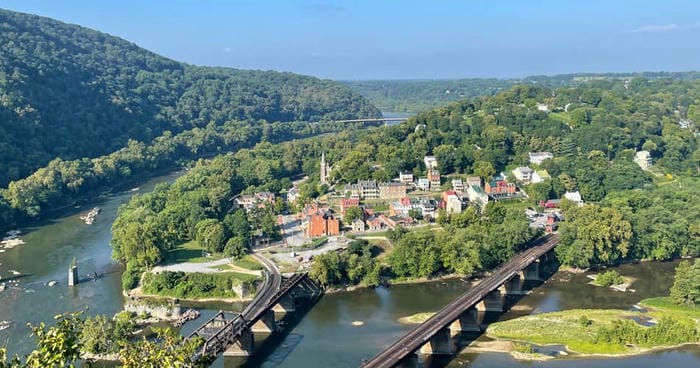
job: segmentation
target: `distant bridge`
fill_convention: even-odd
[[[355,119],[339,120],[335,120],[332,122],[343,123],[361,123],[378,122],[382,122],[386,123],[391,122],[402,122],[408,119],[408,117],[397,117],[395,118],[375,118]]]
[[[389,345],[381,352],[371,359],[363,363],[362,368],[387,368],[394,367],[416,357],[415,353],[419,351],[424,354],[455,354],[455,346],[452,338],[454,332],[471,331],[480,331],[480,325],[478,319],[478,311],[503,311],[504,299],[505,295],[521,294],[523,282],[527,280],[539,280],[539,258],[556,247],[559,242],[558,235],[552,234],[540,239],[537,244],[518,255],[495,270],[491,276],[483,280],[476,286],[455,299],[426,321],[396,341]]]
[[[255,347],[254,338],[254,332],[275,332],[277,328],[275,318],[275,311],[288,313],[295,311],[296,304],[295,297],[302,294],[314,298],[320,296],[323,290],[309,279],[307,273],[297,273],[286,279],[282,276],[274,263],[268,259],[256,254],[252,255],[265,266],[266,276],[264,285],[250,304],[238,315],[221,311],[189,335],[186,339],[198,337],[204,338],[205,342],[197,353],[197,358],[206,356],[215,357],[221,354],[235,356],[245,356],[252,355]]]

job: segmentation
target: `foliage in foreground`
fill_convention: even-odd
[[[75,367],[78,360],[83,359],[81,352],[86,349],[82,337],[85,332],[85,320],[80,316],[83,312],[64,314],[55,317],[56,325],[49,327],[43,322],[38,326],[30,326],[37,341],[36,349],[23,358],[16,356],[7,361],[5,348],[0,348],[0,368],[33,368],[56,367]],[[205,367],[203,363],[193,362],[192,357],[201,341],[196,339],[182,343],[183,338],[170,329],[154,329],[157,337],[153,340],[144,339],[140,341],[134,342],[127,340],[120,341],[118,356],[121,364],[127,368],[156,367]]]

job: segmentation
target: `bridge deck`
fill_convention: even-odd
[[[393,343],[387,346],[382,352],[363,364],[364,368],[392,367],[417,350],[440,330],[447,327],[464,312],[478,303],[490,292],[496,289],[529,265],[538,258],[554,248],[559,242],[557,235],[552,234],[540,239],[538,243],[515,257],[495,270],[491,276],[484,280],[476,286],[455,299],[426,321]]]

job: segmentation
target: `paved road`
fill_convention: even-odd
[[[211,268],[217,266],[223,266],[229,264],[229,259],[227,258],[217,260],[208,262],[198,263],[187,262],[168,265],[162,266],[155,266],[150,272],[155,273],[162,271],[166,271],[179,272],[177,271],[186,272],[214,273],[221,272],[216,268]]]

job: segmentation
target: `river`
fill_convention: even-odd
[[[15,323],[8,329],[0,331],[0,347],[6,343],[9,352],[23,354],[30,350],[33,341],[25,324],[51,320],[55,314],[89,308],[88,314],[112,314],[122,309],[123,301],[120,285],[120,269],[110,258],[110,228],[119,205],[129,200],[133,192],[129,191],[112,195],[83,207],[76,212],[22,230],[25,244],[0,254],[0,275],[7,277],[12,269],[27,275],[17,279],[18,284],[0,293],[0,320],[11,320]],[[413,327],[397,323],[398,318],[419,312],[435,311],[470,286],[459,279],[411,285],[399,285],[388,288],[367,289],[326,295],[280,338],[280,342],[264,347],[250,360],[229,358],[217,360],[216,367],[258,366],[269,367],[357,367],[363,359],[376,354],[381,348]],[[678,262],[654,263],[619,266],[619,273],[638,279],[632,286],[636,293],[621,293],[588,285],[585,275],[575,275],[563,272],[556,273],[544,284],[522,299],[500,318],[512,318],[521,314],[576,308],[628,308],[643,298],[665,295],[672,282],[673,269]],[[530,367],[534,365],[548,367],[658,367],[661,361],[671,367],[700,367],[700,347],[686,347],[642,356],[614,359],[559,360],[540,363],[523,363],[513,360],[508,354],[463,352],[448,363],[447,367]],[[95,281],[88,281],[73,287],[67,287],[67,269],[73,257],[77,258],[81,278],[96,272],[104,275]],[[183,326],[183,333],[190,331],[218,309],[227,309],[228,304],[199,304],[204,316]],[[85,225],[78,217],[95,205],[103,209],[93,225]],[[171,181],[182,173],[174,173],[153,179],[140,186],[140,193],[151,190],[157,183]],[[51,287],[45,285],[49,280],[58,280],[58,285]],[[363,322],[358,327],[352,322]]]

